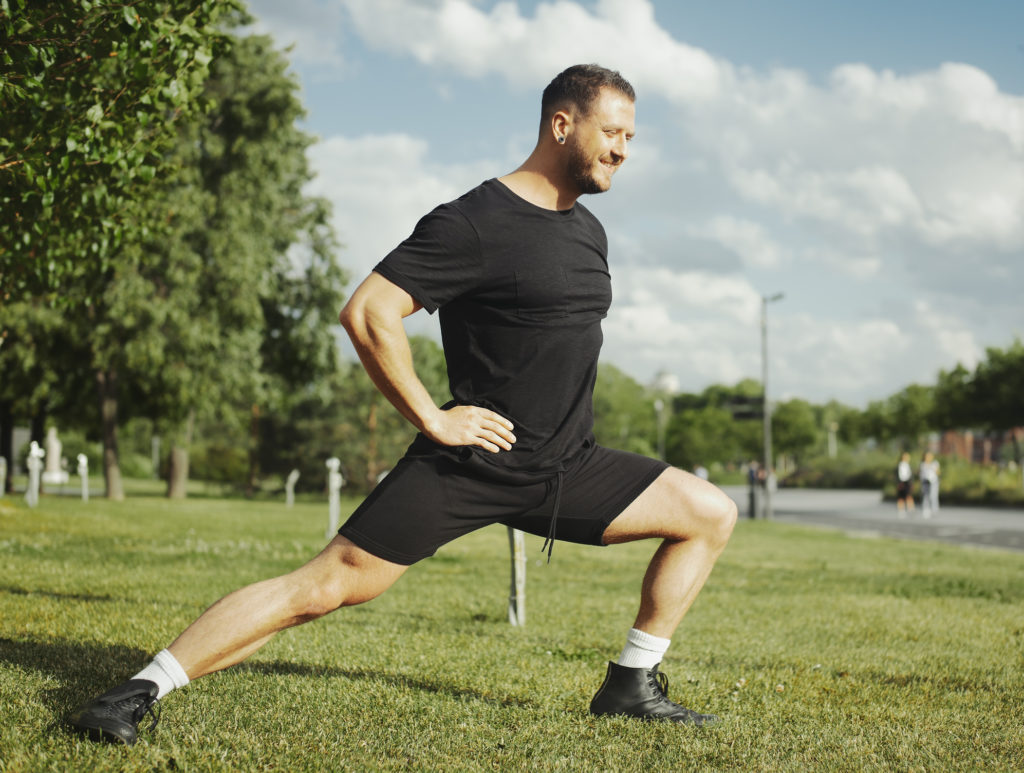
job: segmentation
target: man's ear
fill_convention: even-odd
[[[564,143],[572,128],[572,116],[568,111],[560,110],[553,114],[550,124],[552,136],[556,142]]]

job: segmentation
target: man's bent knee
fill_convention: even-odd
[[[738,509],[735,502],[717,486],[684,471],[673,469],[671,478],[677,500],[677,513],[681,513],[683,522],[688,525],[688,534],[683,535],[685,539],[703,538],[720,549],[724,547],[730,537],[738,516]]]
[[[408,567],[390,562],[375,556],[356,546],[344,537],[337,536],[318,556],[294,573],[298,582],[298,591],[304,595],[302,619],[309,620],[325,615],[343,606],[357,605],[372,600],[389,588],[404,572]]]
[[[720,543],[723,548],[728,541],[736,524],[738,516],[738,508],[734,500],[719,489],[719,495],[716,499],[716,510],[711,519],[713,526],[713,532],[712,539]]]
[[[703,538],[721,550],[728,540],[737,518],[737,508],[734,502],[718,487],[687,472],[674,468],[669,468],[610,524],[604,535],[606,544],[650,537],[658,537],[683,541]]]

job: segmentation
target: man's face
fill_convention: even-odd
[[[634,103],[626,96],[617,90],[605,87],[593,104],[590,114],[576,121],[570,137],[568,165],[569,176],[582,194],[592,194],[604,192],[610,188],[612,176],[628,156],[628,143],[634,135],[635,112]]]

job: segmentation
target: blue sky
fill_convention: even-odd
[[[939,369],[974,364],[988,346],[1004,347],[1024,331],[1024,67],[1024,3],[1009,0],[970,2],[668,2],[660,0],[539,0],[508,2],[453,0],[259,0],[249,3],[259,29],[288,47],[309,114],[306,127],[320,139],[309,155],[319,175],[309,190],[333,201],[343,263],[357,281],[435,205],[518,166],[536,141],[540,90],[560,68],[590,60],[620,70],[637,88],[637,135],[630,158],[608,193],[583,200],[606,224],[616,301],[605,325],[605,358],[645,383],[664,370],[686,391],[761,375],[758,327],[761,295],[786,292],[770,310],[773,393],[821,402],[833,398],[859,406],[913,383],[933,383]],[[409,320],[409,332],[436,335],[436,320],[422,313]]]

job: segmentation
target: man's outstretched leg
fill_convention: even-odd
[[[265,644],[279,631],[319,618],[340,607],[358,604],[371,600],[388,588],[403,574],[407,567],[380,559],[357,547],[339,535],[315,558],[291,573],[242,588],[224,597],[208,609],[147,667],[136,676],[80,707],[69,719],[71,728],[94,739],[132,744],[136,741],[138,724],[168,692],[197,678],[223,669],[242,661]]]
[[[674,632],[706,581],[717,559],[725,547],[737,518],[737,509],[733,501],[714,485],[681,470],[668,469],[611,523],[603,536],[607,545],[652,537],[664,539],[650,563],[642,584],[640,609],[618,661],[610,663],[605,681],[592,701],[590,709],[593,714],[616,714],[702,725],[713,723],[717,718],[683,708],[667,699],[667,680],[658,667]]]

